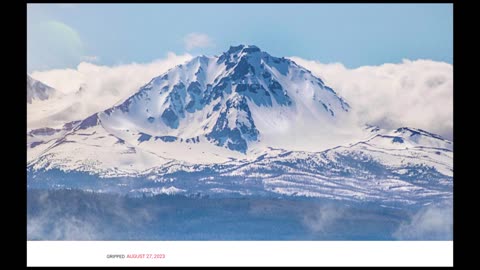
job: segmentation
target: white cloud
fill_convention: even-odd
[[[296,63],[310,70],[349,102],[353,109],[358,121],[381,125],[387,128],[406,126],[424,129],[441,135],[452,140],[453,128],[453,66],[447,63],[428,60],[418,60],[414,61],[406,60],[397,64],[385,64],[377,66],[365,66],[354,69],[348,69],[343,64],[337,63],[324,64],[316,61],[307,60],[297,57],[289,57]]]
[[[99,57],[97,56],[90,56],[86,55],[88,56],[82,56],[82,60],[86,61],[87,62],[95,62],[99,61]]]
[[[453,232],[453,210],[451,201],[437,205],[430,205],[420,210],[414,215],[412,217],[410,221],[402,223],[397,230],[393,233],[393,237],[399,240],[452,240]]]
[[[204,48],[213,46],[214,44],[212,40],[208,35],[201,33],[188,33],[184,38],[185,47],[187,50],[191,50],[195,48]]]
[[[31,73],[31,76],[58,90],[66,95],[60,99],[56,100],[51,100],[49,104],[35,104],[29,105],[27,112],[27,122],[29,128],[35,128],[45,126],[52,126],[59,125],[68,121],[78,120],[88,116],[96,112],[106,109],[128,97],[153,78],[158,76],[175,66],[184,63],[192,58],[191,54],[177,55],[169,52],[166,58],[156,60],[150,63],[140,64],[135,63],[110,67],[85,62],[81,62],[76,69],[56,69],[44,71],[36,71]],[[79,94],[80,87],[82,89]]]
[[[72,8],[77,7],[80,5],[76,4],[58,4],[59,7],[68,8]]]

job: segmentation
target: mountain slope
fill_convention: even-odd
[[[150,152],[140,145],[123,145],[114,138],[105,137],[100,134],[90,135],[98,140],[98,145],[78,144],[83,139],[75,135],[67,136],[67,140],[60,141],[56,151],[48,151],[47,154],[29,163],[27,168],[30,176],[29,187],[69,187],[73,185],[84,190],[105,190],[133,195],[166,193],[205,194],[212,196],[276,196],[280,195],[313,197],[352,201],[379,201],[383,203],[406,204],[422,203],[452,198],[453,172],[451,142],[415,129],[400,128],[392,131],[377,130],[369,139],[319,152],[291,151],[271,148],[254,158],[225,160],[212,164],[207,164],[197,161],[187,162],[155,156],[149,157]],[[99,131],[95,124],[83,130],[89,134]],[[165,142],[159,138],[158,143],[164,146],[171,143],[178,147],[177,142]],[[95,162],[87,162],[84,157],[88,152]],[[151,165],[140,168],[138,162],[143,160],[142,165]],[[397,144],[400,138],[404,142],[402,147]],[[428,145],[417,142],[431,141]],[[112,163],[113,156],[117,160]]]
[[[27,73],[27,103],[30,104],[34,101],[41,101],[46,100],[55,96],[58,95],[58,91],[55,89],[41,82],[34,79],[29,75]]]

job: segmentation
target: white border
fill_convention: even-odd
[[[27,241],[27,266],[453,266],[453,241]],[[127,254],[146,254],[144,258],[126,258]],[[165,258],[153,258],[147,259],[148,254],[165,254]],[[124,259],[116,258],[107,258],[107,254],[125,255]]]

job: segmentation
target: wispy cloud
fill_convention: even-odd
[[[358,121],[381,125],[387,128],[406,126],[421,128],[441,135],[451,140],[453,133],[453,65],[447,63],[428,60],[405,60],[401,63],[393,64],[389,63],[377,66],[364,66],[350,70],[340,63],[334,63],[326,64],[297,57],[290,57],[290,59],[310,70],[349,102],[353,109],[353,115],[358,116]]]
[[[203,48],[215,46],[213,40],[206,34],[193,32],[195,33],[190,33],[185,36],[184,38],[184,42],[186,50],[191,50],[195,48]]]
[[[86,55],[88,56],[82,56],[82,60],[88,62],[95,62],[99,61],[99,57],[97,56],[90,56]]]
[[[400,240],[451,240],[453,236],[453,210],[451,201],[436,205],[430,205],[420,210],[413,216],[409,222],[405,222],[400,225],[398,229],[394,232],[393,237]]]
[[[327,204],[319,207],[314,211],[308,212],[303,218],[303,224],[310,230],[316,233],[325,234],[331,231],[337,221],[343,218],[344,214],[344,210],[340,207],[336,207],[333,205]]]

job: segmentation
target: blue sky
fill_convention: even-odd
[[[350,68],[366,65],[375,65],[400,62],[404,59],[428,59],[453,63],[453,6],[449,4],[246,4],[205,4],[199,5],[183,4],[28,4],[27,9],[27,72],[57,68],[74,68],[82,61],[88,61],[103,65],[117,65],[135,62],[142,63],[165,57],[168,52],[212,55],[219,54],[231,45],[244,44],[254,44],[276,56],[296,56],[325,63],[339,62]]]

